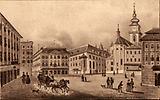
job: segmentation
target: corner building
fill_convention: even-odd
[[[142,86],[144,87],[144,91],[147,97],[148,95],[148,98],[154,98],[159,97],[160,99],[160,28],[154,28],[146,32],[144,36],[141,38],[142,44],[142,63],[143,67],[142,68]]]
[[[22,37],[17,31],[5,17],[0,13],[0,73],[1,83],[0,81],[1,86],[2,86],[7,83],[13,80],[14,79],[16,79],[19,74],[20,70],[19,71],[20,65],[20,40]]]

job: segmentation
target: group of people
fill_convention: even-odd
[[[130,79],[132,80],[128,79],[126,91],[129,92],[133,92],[134,84],[133,78]]]
[[[25,72],[23,72],[22,77],[22,83],[25,84],[30,84],[31,82],[31,80],[27,71],[25,75]]]
[[[107,85],[107,88],[113,88],[113,85],[114,81],[113,77],[108,77],[106,81]]]
[[[83,75],[81,77],[81,81],[83,82],[87,82],[87,77]]]
[[[130,79],[132,80],[128,79],[126,90],[128,92],[133,92],[134,84],[133,78]],[[121,81],[118,86],[118,92],[122,93],[123,83],[123,81]]]

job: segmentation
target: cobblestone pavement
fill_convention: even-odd
[[[2,87],[1,92],[2,98],[5,99],[17,100],[17,99],[21,100],[25,99],[26,100],[40,100],[45,98],[46,99],[55,99],[53,98],[60,99],[75,99],[73,98],[79,99],[86,98],[84,99],[97,98],[103,98],[108,99],[106,98],[114,99],[118,99],[123,98],[121,99],[130,98],[144,98],[144,94],[142,92],[140,84],[140,76],[136,76],[134,79],[135,83],[135,88],[133,93],[129,93],[125,92],[125,90],[127,79],[125,79],[123,75],[119,74],[114,76],[111,74],[106,75],[109,76],[113,76],[114,78],[114,88],[117,88],[118,85],[121,80],[123,80],[124,87],[123,88],[124,93],[118,93],[116,89],[111,89],[103,88],[102,89],[101,84],[105,84],[106,78],[108,77],[103,77],[100,75],[93,75],[87,76],[87,78],[88,82],[81,82],[81,78],[79,77],[54,77],[58,80],[63,78],[65,79],[69,79],[70,81],[70,82],[69,86],[72,92],[71,91],[69,95],[66,95],[56,96],[52,94],[47,92],[41,91],[37,93],[32,91],[33,90],[35,89],[35,84],[37,84],[37,82],[35,78],[33,76],[32,80],[32,84],[28,85],[24,85],[21,83],[21,79],[17,79]]]

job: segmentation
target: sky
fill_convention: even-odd
[[[86,44],[90,44],[97,45],[101,42],[104,46],[104,47],[108,47],[111,42],[113,42],[116,36],[117,24],[120,24],[120,29],[122,37],[128,38],[129,36],[128,32],[129,30],[130,19],[132,18],[133,8],[133,3],[136,2],[136,10],[137,16],[140,20],[141,29],[142,33],[149,30],[154,27],[158,27],[159,23],[159,0],[67,0],[40,1],[0,1],[0,11],[17,30],[23,37],[23,40],[30,40],[34,41],[36,47],[38,43],[48,43],[56,41],[60,45],[68,48],[72,48],[80,46]]]

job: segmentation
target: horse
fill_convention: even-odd
[[[52,89],[51,87],[52,91],[52,93],[54,89],[57,93],[59,92],[55,89],[60,89],[62,92],[63,93],[67,92],[68,94],[69,89],[70,88],[66,85],[70,83],[69,80],[67,80],[61,79],[57,84],[53,84],[51,85]]]

